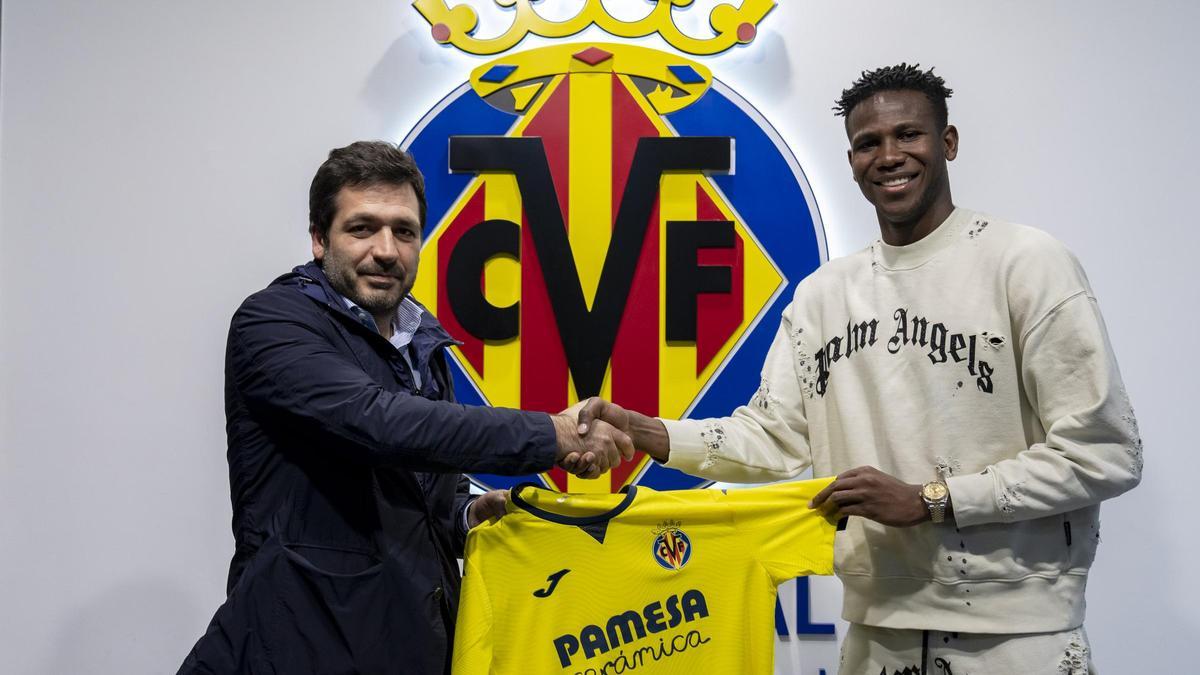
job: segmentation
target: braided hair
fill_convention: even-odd
[[[922,71],[919,64],[901,63],[893,66],[887,66],[861,73],[861,77],[852,84],[850,88],[844,90],[833,108],[835,115],[848,118],[853,108],[876,93],[883,91],[909,90],[923,93],[933,106],[935,116],[940,128],[945,128],[948,121],[948,114],[946,100],[952,96],[953,90],[946,87],[944,79],[934,74],[932,67],[927,71]]]

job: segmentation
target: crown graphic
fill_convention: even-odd
[[[557,22],[544,19],[533,7],[534,0],[494,0],[498,5],[515,11],[513,23],[505,33],[495,38],[477,39],[472,36],[478,25],[479,15],[472,7],[462,4],[450,7],[445,0],[416,0],[411,4],[430,23],[433,39],[442,44],[449,44],[465,52],[478,55],[493,55],[510,49],[530,34],[548,38],[562,38],[574,35],[594,25],[616,37],[637,38],[658,34],[671,46],[683,52],[695,55],[710,55],[722,52],[736,45],[749,43],[756,37],[758,25],[777,4],[772,0],[744,0],[738,8],[726,1],[714,7],[709,16],[709,23],[714,35],[707,38],[697,38],[684,34],[674,23],[673,9],[690,6],[694,0],[651,0],[655,5],[648,15],[638,21],[624,21],[611,15],[600,0],[585,0],[584,6],[576,16],[565,21]]]
[[[682,521],[674,520],[666,520],[651,530],[653,534],[657,536],[669,531],[681,529]]]

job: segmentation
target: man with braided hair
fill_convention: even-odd
[[[836,102],[849,139],[848,162],[864,197],[875,207],[881,238],[857,253],[830,262],[799,283],[762,369],[761,386],[748,404],[721,419],[672,421],[646,417],[601,400],[589,400],[579,413],[582,432],[601,419],[631,434],[636,446],[667,466],[715,480],[755,483],[793,478],[811,467],[815,475],[838,477],[813,503],[852,517],[836,544],[837,569],[845,589],[843,616],[852,624],[843,644],[842,673],[1088,673],[1092,663],[1083,624],[1085,583],[1098,541],[1098,504],[1137,485],[1143,463],[1137,428],[1092,290],[1076,258],[1048,234],[953,205],[947,168],[959,149],[959,131],[947,122],[946,100],[952,93],[932,70],[901,64],[864,73]]]

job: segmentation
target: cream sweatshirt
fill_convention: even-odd
[[[1080,264],[1060,243],[1041,231],[959,208],[929,236],[909,246],[894,247],[878,241],[862,251],[827,263],[799,284],[763,366],[761,386],[749,403],[723,419],[666,421],[671,450],[668,466],[710,479],[732,482],[764,482],[793,478],[811,466],[817,478],[867,464],[916,485],[947,474],[954,515],[944,523],[895,528],[854,517],[836,543],[836,567],[845,589],[843,616],[849,621],[884,627],[1003,633],[1055,631],[1077,627],[1084,619],[1084,587],[1099,538],[1098,503],[1134,487],[1140,480],[1143,454],[1136,424],[1095,298]]]

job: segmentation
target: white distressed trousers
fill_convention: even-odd
[[[1092,663],[1089,644],[1083,627],[1055,633],[1009,634],[982,634],[881,628],[852,623],[842,645],[840,675],[1094,675],[1098,672]]]

